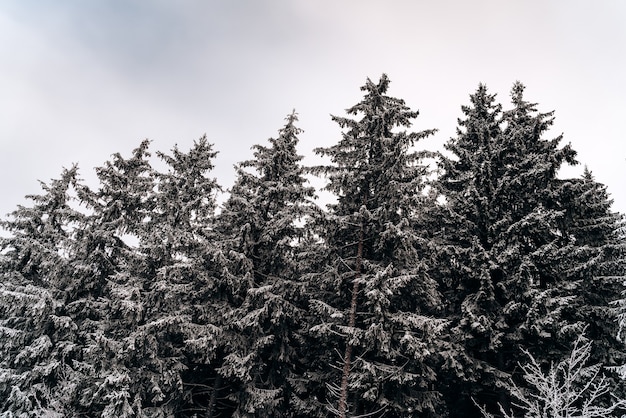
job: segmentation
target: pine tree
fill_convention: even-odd
[[[606,186],[596,181],[591,171],[586,166],[582,177],[575,179],[564,179],[560,183],[558,208],[563,211],[560,228],[568,239],[574,243],[576,251],[568,254],[569,258],[565,262],[577,268],[570,273],[588,276],[619,276],[624,274],[626,249],[623,236],[620,234],[624,227],[624,215],[612,211],[612,203]]]
[[[441,175],[436,185],[445,199],[441,209],[445,227],[436,235],[443,268],[436,274],[450,304],[448,309],[452,322],[450,338],[461,345],[455,365],[462,365],[461,370],[453,368],[445,380],[449,393],[461,393],[450,409],[471,410],[471,396],[495,412],[498,401],[507,407],[507,394],[497,389],[515,369],[515,360],[523,347],[534,354],[540,362],[560,361],[565,354],[564,350],[577,336],[588,320],[571,313],[586,306],[589,301],[574,297],[588,276],[580,275],[589,262],[582,254],[587,251],[581,241],[576,242],[574,231],[581,222],[597,222],[578,217],[586,203],[574,201],[565,195],[564,183],[556,177],[563,163],[574,164],[576,154],[569,145],[559,148],[561,136],[548,141],[542,138],[553,123],[553,112],[541,113],[523,97],[524,85],[516,82],[511,93],[513,108],[504,112],[483,84],[471,98],[472,106],[461,107],[466,118],[459,120],[458,134],[445,145],[452,155],[440,158]],[[577,259],[572,258],[572,254],[582,255]]]
[[[626,240],[619,234],[624,225],[623,215],[613,212],[611,208],[612,202],[605,186],[597,182],[586,167],[583,176],[577,179],[566,179],[561,182],[560,198],[560,207],[564,212],[561,229],[571,244],[562,258],[563,268],[570,282],[574,282],[578,285],[569,291],[573,299],[569,313],[574,321],[586,324],[586,335],[595,341],[589,355],[592,362],[612,367],[626,363],[623,346],[620,340],[619,320],[614,305],[621,300],[626,276]],[[624,384],[613,375],[607,377],[615,392],[622,397],[626,396]]]
[[[485,353],[498,346],[499,330],[494,326],[498,324],[494,285],[490,268],[488,248],[492,243],[489,234],[499,215],[497,205],[491,204],[497,187],[496,180],[503,177],[502,173],[493,173],[499,153],[496,148],[502,136],[500,122],[503,107],[495,101],[495,96],[488,93],[485,85],[480,85],[476,93],[470,96],[471,105],[461,107],[465,118],[458,121],[457,136],[450,139],[444,146],[450,156],[442,155],[439,159],[440,176],[435,183],[436,188],[445,199],[439,210],[430,216],[439,221],[440,226],[431,229],[433,252],[438,259],[431,274],[437,278],[446,303],[447,316],[450,320],[449,338],[452,343],[457,345],[442,368],[440,383],[452,415],[471,410],[472,406],[468,398],[476,394],[478,382],[483,382],[488,387],[494,387],[493,366],[486,364]],[[493,268],[494,276],[498,275],[498,270]]]
[[[140,413],[142,393],[138,383],[142,370],[133,366],[129,360],[134,344],[133,333],[143,321],[144,308],[141,296],[141,281],[137,274],[138,258],[133,245],[151,211],[151,205],[148,200],[153,186],[153,171],[148,160],[149,141],[145,140],[133,152],[132,156],[127,159],[116,153],[111,160],[95,170],[100,183],[97,190],[93,191],[86,186],[79,189],[80,203],[85,205],[89,213],[78,228],[77,239],[71,255],[73,272],[64,289],[64,312],[76,324],[82,345],[79,359],[84,364],[86,376],[79,389],[80,394],[75,406],[76,413],[107,416],[134,416]]]
[[[304,219],[313,212],[313,188],[306,186],[305,170],[300,164],[301,156],[297,154],[298,135],[302,132],[295,124],[298,120],[295,111],[286,118],[287,123],[279,132],[279,137],[269,139],[270,147],[254,145],[254,159],[243,162],[237,167],[238,177],[222,210],[219,219],[226,246],[240,263],[231,273],[249,279],[250,286],[241,305],[235,314],[235,331],[244,337],[243,344],[226,357],[222,372],[231,376],[236,374],[235,369],[243,367],[244,371],[239,374],[239,405],[236,413],[240,415],[252,414],[267,416],[297,416],[304,413],[298,395],[301,390],[297,382],[302,379],[303,366],[300,355],[304,314],[306,305],[305,283],[301,281],[302,270],[299,264],[300,242],[305,236]]]
[[[512,109],[503,113],[503,140],[511,158],[506,161],[508,178],[513,179],[506,200],[514,202],[511,210],[507,209],[508,217],[513,220],[502,233],[499,245],[493,249],[501,254],[498,261],[510,266],[504,270],[510,278],[503,285],[510,290],[512,296],[506,301],[511,306],[511,301],[516,299],[528,306],[528,312],[524,313],[523,309],[512,315],[508,314],[506,320],[509,325],[519,324],[518,333],[509,332],[511,345],[517,340],[542,361],[560,361],[567,354],[564,349],[577,339],[585,324],[570,317],[566,311],[572,307],[570,290],[576,285],[577,278],[571,277],[566,271],[572,267],[563,264],[564,255],[575,250],[572,241],[567,238],[567,232],[560,229],[564,214],[558,203],[563,200],[558,172],[563,163],[576,164],[576,153],[569,144],[559,148],[562,135],[550,140],[542,138],[553,123],[555,112],[541,113],[537,111],[537,105],[526,101],[523,94],[525,87],[517,81],[511,91]]]
[[[71,405],[82,377],[74,361],[79,342],[75,335],[76,327],[71,320],[60,312],[62,284],[70,273],[68,251],[73,245],[76,226],[83,216],[72,207],[71,191],[78,185],[78,171],[76,165],[68,170],[64,169],[60,179],[52,180],[49,184],[41,182],[43,194],[26,196],[34,203],[30,207],[20,206],[11,215],[11,220],[2,221],[2,226],[11,235],[0,242],[0,409],[11,416],[66,416],[72,413]]]
[[[619,239],[618,232],[622,224],[622,216],[611,211],[611,202],[605,187],[594,180],[587,168],[582,179],[559,180],[556,176],[561,163],[574,163],[575,152],[568,146],[558,149],[561,136],[549,141],[540,141],[541,135],[553,122],[553,112],[542,114],[536,112],[536,105],[525,101],[523,96],[524,86],[517,82],[512,89],[513,109],[505,113],[504,121],[507,125],[506,136],[528,138],[533,146],[526,150],[527,155],[522,161],[531,161],[534,167],[524,179],[526,183],[534,181],[535,195],[543,212],[551,213],[552,223],[546,226],[545,236],[550,236],[552,240],[548,245],[543,244],[531,257],[539,277],[539,289],[535,289],[531,313],[526,320],[527,335],[524,341],[539,362],[547,363],[564,360],[569,353],[562,348],[573,344],[584,328],[587,337],[598,341],[591,353],[591,360],[609,367],[625,360],[617,338],[616,317],[611,305],[623,289],[623,280],[616,278],[626,272],[625,243]],[[535,346],[531,345],[533,336],[538,336]],[[540,331],[530,332],[533,328]]]
[[[438,394],[431,390],[437,376],[432,366],[434,336],[442,323],[431,318],[441,303],[434,281],[425,274],[425,267],[418,251],[419,235],[414,229],[416,218],[424,202],[426,168],[421,162],[422,154],[412,148],[416,141],[432,134],[433,130],[407,133],[404,129],[409,128],[418,113],[409,109],[402,100],[388,96],[389,78],[384,74],[377,84],[368,79],[362,89],[366,93],[361,102],[347,110],[348,115],[361,118],[332,117],[345,131],[337,144],[327,148],[318,148],[316,152],[331,159],[332,165],[317,167],[314,171],[328,177],[327,189],[337,195],[337,203],[330,205],[324,237],[327,248],[327,266],[314,283],[319,295],[311,304],[312,311],[319,319],[310,331],[325,345],[328,352],[321,361],[329,361],[342,346],[344,351],[338,375],[323,369],[314,374],[317,378],[332,379],[327,394],[319,387],[317,398],[333,403],[329,408],[338,416],[387,413],[397,416],[438,414]]]
[[[223,279],[224,257],[216,245],[219,238],[214,229],[216,196],[221,189],[215,179],[210,176],[217,153],[204,135],[186,153],[175,147],[170,154],[157,152],[158,157],[166,164],[167,172],[155,174],[157,185],[150,198],[154,206],[140,236],[138,249],[141,259],[139,275],[142,279],[145,308],[145,321],[133,336],[136,342],[135,361],[142,365],[144,371],[142,380],[148,394],[144,399],[145,412],[155,411],[176,416],[193,416],[209,409],[210,390],[216,386],[215,374],[217,352],[225,346],[223,327],[230,306],[226,301],[231,293],[230,284]]]

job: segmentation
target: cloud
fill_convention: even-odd
[[[625,40],[626,28],[618,21],[625,9],[618,2],[592,6],[582,2],[423,2],[391,0],[382,5],[379,1],[238,0],[217,2],[115,0],[104,2],[9,0],[0,5],[0,110],[5,119],[0,126],[0,194],[4,197],[0,212],[11,210],[23,194],[37,192],[37,180],[58,176],[62,166],[78,161],[86,178],[113,152],[129,153],[144,137],[154,140],[152,148],[167,151],[177,142],[183,150],[205,132],[220,152],[215,175],[227,186],[233,181],[232,164],[251,157],[250,146],[277,134],[285,116],[294,108],[300,113],[301,151],[308,154],[317,146],[333,144],[341,133],[328,114],[340,114],[362,97],[359,88],[367,77],[377,79],[383,71],[391,76],[391,94],[404,98],[409,106],[421,112],[414,129],[440,128],[439,133],[424,145],[437,148],[455,132],[456,118],[479,82],[485,82],[507,107],[509,87],[518,79],[526,84],[528,99],[539,102],[541,111],[556,110],[555,135],[563,131],[595,174],[615,194],[622,210],[626,210],[626,196],[618,184],[626,173],[625,155],[614,150],[621,142],[618,125],[626,94],[624,56],[617,52]]]

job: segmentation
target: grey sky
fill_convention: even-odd
[[[152,150],[168,151],[177,143],[183,150],[205,133],[219,152],[215,175],[226,188],[232,184],[234,163],[251,157],[250,147],[274,136],[293,107],[300,114],[301,152],[308,155],[314,147],[333,144],[341,133],[328,114],[341,115],[362,96],[359,88],[368,76],[375,80],[385,71],[392,81],[390,93],[421,112],[414,129],[439,128],[439,133],[421,145],[430,149],[439,148],[454,133],[461,108],[481,81],[508,107],[508,91],[516,79],[527,85],[526,99],[539,103],[540,111],[556,110],[555,136],[562,132],[600,182],[607,184],[618,211],[626,213],[626,145],[620,123],[626,111],[626,1],[529,0],[494,1],[343,0],[119,0],[97,1],[69,0],[3,0],[0,9],[0,215],[12,211],[27,193],[39,193],[38,179],[46,181],[58,177],[62,167],[77,162],[87,182],[95,179],[93,169],[118,151],[127,156],[143,138],[153,139]],[[582,165],[562,174],[577,177],[582,171]]]

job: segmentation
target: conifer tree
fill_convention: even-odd
[[[540,211],[551,213],[552,224],[545,223],[546,235],[552,240],[548,245],[542,243],[530,257],[539,278],[529,317],[526,321],[527,336],[524,341],[534,353],[536,360],[546,363],[563,360],[568,354],[563,348],[575,341],[584,329],[587,337],[599,340],[591,354],[591,360],[609,367],[624,359],[616,337],[615,315],[611,305],[623,288],[622,280],[615,278],[626,271],[625,244],[617,235],[622,224],[621,215],[611,212],[611,201],[604,186],[596,182],[587,168],[582,179],[557,179],[560,162],[574,164],[575,152],[568,146],[558,149],[561,136],[549,141],[540,141],[541,136],[552,124],[553,112],[543,114],[536,112],[536,104],[527,102],[523,97],[524,87],[519,81],[513,86],[512,95],[513,108],[504,114],[504,122],[508,125],[504,135],[508,138],[526,138],[531,146],[520,151],[527,153],[522,160],[525,167],[533,167],[523,179],[526,185],[534,189]],[[536,329],[533,336],[538,336],[534,345],[532,329]]]
[[[76,325],[58,309],[63,301],[61,295],[62,284],[71,272],[68,256],[69,250],[73,245],[76,224],[80,222],[82,215],[72,207],[71,191],[78,183],[77,170],[75,166],[64,170],[60,179],[53,180],[48,184],[41,182],[43,194],[26,196],[33,202],[31,206],[20,206],[11,215],[11,220],[2,221],[2,226],[11,236],[0,240],[0,410],[11,416],[66,416],[72,413],[71,405],[82,377],[74,362],[79,341],[76,336]]]
[[[562,180],[560,191],[560,207],[564,214],[562,220],[561,230],[570,243],[560,260],[569,282],[577,283],[567,290],[573,299],[570,304],[569,314],[573,320],[585,324],[586,336],[594,340],[593,348],[590,352],[590,358],[593,362],[612,367],[626,363],[623,344],[620,340],[619,319],[614,305],[621,300],[626,276],[626,241],[620,232],[624,226],[623,215],[613,212],[611,208],[612,202],[605,186],[595,180],[590,170],[586,168],[582,178]],[[615,393],[622,398],[626,396],[624,382],[613,376],[606,376]]]
[[[226,246],[240,263],[231,273],[249,279],[249,287],[241,305],[235,314],[235,331],[243,336],[243,344],[226,358],[222,371],[234,376],[236,368],[244,368],[239,377],[239,394],[237,415],[251,414],[267,416],[298,416],[304,413],[297,383],[302,377],[303,366],[300,355],[306,291],[305,283],[301,281],[302,270],[299,265],[300,241],[305,235],[304,219],[313,212],[313,188],[306,186],[305,172],[296,149],[301,130],[296,127],[297,115],[294,110],[286,119],[286,124],[279,132],[279,137],[269,139],[270,146],[254,145],[254,159],[242,162],[237,168],[238,177],[222,210],[219,219]]]
[[[132,416],[141,412],[142,393],[136,373],[142,373],[128,360],[133,346],[133,332],[143,321],[144,309],[141,293],[141,281],[137,274],[138,258],[132,243],[141,232],[144,223],[152,208],[148,200],[154,184],[153,171],[148,160],[149,140],[144,140],[133,152],[128,160],[117,153],[101,167],[96,169],[100,187],[94,191],[86,187],[79,188],[79,199],[90,213],[78,228],[76,244],[72,250],[72,276],[65,287],[64,311],[71,317],[78,328],[78,337],[83,342],[80,360],[86,364],[86,377],[79,390],[80,396],[76,403],[76,413],[119,417]]]
[[[585,205],[565,196],[563,184],[556,176],[563,163],[575,164],[575,153],[568,144],[560,149],[561,136],[548,140],[542,138],[553,123],[553,112],[541,113],[523,97],[524,86],[517,82],[512,89],[512,109],[504,112],[483,84],[471,98],[472,105],[461,107],[466,118],[459,120],[458,134],[445,145],[451,156],[441,156],[440,163],[442,174],[436,185],[446,200],[441,210],[446,228],[437,237],[444,267],[438,272],[440,284],[451,303],[448,309],[452,318],[451,339],[461,344],[457,360],[464,370],[453,375],[449,393],[462,393],[452,410],[472,410],[472,396],[493,411],[497,411],[496,403],[508,405],[505,393],[497,389],[514,369],[521,349],[526,349],[542,362],[559,361],[567,354],[564,350],[584,328],[585,320],[571,313],[586,304],[574,296],[589,275],[580,275],[588,261],[581,257],[574,261],[572,254],[582,254],[584,245],[571,234],[583,220],[577,216]]]
[[[602,276],[616,276],[624,274],[624,246],[623,237],[620,233],[624,225],[624,215],[612,211],[612,203],[606,186],[596,181],[591,171],[586,166],[583,175],[577,179],[566,179],[561,181],[559,199],[559,207],[564,213],[560,228],[570,240],[574,241],[578,251],[571,255],[586,263],[578,262],[574,264],[579,268],[578,273],[583,272],[587,275]]]
[[[215,179],[210,176],[217,153],[204,135],[186,153],[175,147],[170,154],[157,152],[158,157],[166,164],[167,172],[155,174],[157,185],[150,198],[154,206],[139,241],[139,251],[142,257],[139,274],[142,278],[145,304],[145,321],[133,336],[137,342],[135,361],[140,363],[145,371],[142,379],[148,395],[144,400],[145,410],[180,416],[191,416],[205,412],[210,402],[208,393],[215,384],[216,353],[227,343],[223,340],[223,327],[229,306],[225,301],[230,293],[230,284],[223,280],[223,257],[217,248],[218,237],[214,229],[216,195],[221,189]]]
[[[434,336],[442,323],[430,317],[442,304],[434,282],[428,275],[418,249],[420,237],[414,228],[416,217],[423,205],[426,168],[421,162],[422,154],[413,150],[414,143],[435,131],[405,132],[419,113],[408,109],[403,100],[388,96],[389,78],[384,74],[377,84],[368,79],[362,89],[366,93],[361,102],[346,111],[351,117],[332,117],[344,130],[341,141],[331,147],[316,149],[317,154],[331,158],[331,165],[317,167],[314,171],[328,178],[327,189],[336,195],[337,203],[330,205],[324,236],[327,248],[326,267],[313,284],[320,296],[310,302],[312,311],[319,318],[310,331],[325,345],[328,354],[321,361],[336,361],[335,352],[343,349],[338,375],[321,368],[313,376],[317,379],[331,379],[328,394],[320,387],[316,398],[328,402],[333,413],[339,416],[386,413],[397,416],[438,414],[438,397],[432,386],[436,378],[432,363]]]
[[[489,257],[484,248],[489,246],[490,221],[494,225],[498,209],[484,197],[494,194],[496,187],[494,183],[501,173],[492,174],[498,154],[495,149],[502,136],[500,123],[502,108],[495,100],[495,96],[488,93],[485,85],[480,85],[476,93],[470,96],[471,105],[461,107],[465,118],[458,121],[457,136],[450,139],[444,146],[451,156],[441,156],[439,160],[440,176],[434,184],[446,201],[431,216],[439,221],[441,225],[430,230],[435,254],[439,259],[432,273],[437,278],[446,303],[447,316],[450,320],[450,340],[458,346],[442,369],[440,384],[452,415],[461,411],[471,411],[472,405],[468,398],[475,395],[477,382],[484,382],[485,386],[496,387],[492,375],[480,376],[481,371],[494,369],[491,365],[481,367],[485,360],[485,353],[492,347],[497,347],[499,331],[495,328],[497,311],[495,305],[494,284],[491,279]]]

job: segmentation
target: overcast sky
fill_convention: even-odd
[[[58,177],[63,166],[79,163],[83,179],[94,184],[94,170],[116,151],[127,157],[143,138],[153,139],[152,150],[168,151],[176,144],[184,150],[205,133],[220,153],[214,174],[226,188],[234,179],[233,163],[252,157],[251,146],[275,135],[293,108],[300,114],[300,152],[309,155],[314,147],[336,143],[341,131],[328,115],[340,115],[362,97],[359,88],[368,77],[376,81],[384,71],[391,78],[390,94],[404,99],[410,108],[421,111],[413,129],[439,128],[439,132],[421,146],[436,150],[454,134],[461,107],[482,81],[508,107],[510,87],[518,79],[527,86],[526,99],[539,103],[540,111],[557,111],[553,137],[564,132],[564,144],[570,141],[579,154],[581,166],[561,173],[565,176],[579,176],[585,163],[615,198],[614,210],[626,213],[626,144],[623,123],[626,107],[626,1],[529,0],[457,1],[385,0],[98,0],[1,0],[0,9],[0,216],[24,202],[23,195],[40,191],[38,181]]]

